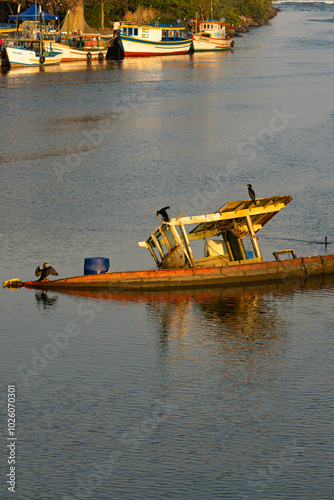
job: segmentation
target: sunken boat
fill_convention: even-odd
[[[255,200],[242,200],[229,202],[211,214],[188,216],[181,215],[168,221],[163,220],[145,241],[139,242],[139,246],[148,250],[155,261],[156,268],[152,270],[117,272],[110,272],[106,269],[89,274],[50,281],[31,281],[19,284],[32,288],[56,290],[73,289],[137,289],[141,290],[201,286],[222,286],[298,278],[304,278],[320,275],[334,274],[334,254],[298,258],[293,249],[275,251],[273,260],[264,261],[260,249],[257,233],[276,215],[293,200],[293,196],[274,196]],[[204,256],[195,259],[193,247],[199,241],[204,249]],[[245,241],[250,240],[252,250],[246,250]]]

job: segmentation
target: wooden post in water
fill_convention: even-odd
[[[104,30],[104,3],[105,2],[101,1],[101,30]]]

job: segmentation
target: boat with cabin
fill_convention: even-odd
[[[61,53],[55,50],[52,44],[48,44],[48,47],[36,40],[30,40],[28,41],[20,42],[20,45],[8,46],[5,47],[6,54],[11,67],[24,66],[45,66],[57,64],[61,63]]]
[[[107,56],[108,47],[104,46],[101,38],[101,34],[92,32],[86,33],[79,29],[70,30],[70,17],[67,13],[66,18],[63,22],[63,29],[54,27],[50,22],[47,26],[45,21],[59,21],[59,17],[40,10],[42,9],[34,4],[26,11],[21,14],[19,7],[17,16],[10,16],[11,21],[16,17],[16,23],[18,27],[20,21],[23,21],[19,28],[16,29],[17,43],[8,44],[9,47],[14,45],[26,48],[27,42],[36,42],[43,38],[44,50],[47,53],[57,52],[61,55],[60,60],[62,62],[102,60]],[[45,61],[43,64],[51,63],[51,59],[44,54]],[[90,29],[83,20],[79,20],[84,28]],[[20,30],[21,36],[17,35]],[[20,55],[15,52],[16,57]],[[64,28],[67,23],[67,29]]]
[[[200,21],[198,31],[197,28],[197,19],[196,22],[196,28],[195,33],[192,34],[192,47],[195,52],[200,51],[215,51],[230,50],[234,46],[234,42],[232,38],[228,35],[226,30],[229,25],[221,21],[213,20]]]
[[[36,28],[36,33],[38,30],[38,37],[31,38],[26,36],[20,37],[19,33],[23,31],[22,26],[19,30],[20,10],[20,6],[19,4],[16,19],[17,30],[16,28],[16,40],[12,39],[7,41],[4,45],[5,51],[2,55],[2,59],[7,60],[11,67],[20,66],[44,66],[58,64],[60,63],[61,59],[60,53],[54,49],[54,42],[49,42],[47,47],[44,43],[43,34],[44,36],[44,31],[42,28],[45,14],[41,9],[41,5],[37,10],[37,6],[34,6],[34,12],[31,16],[34,16],[35,20],[33,23]],[[12,20],[14,16],[10,16],[9,19]],[[20,14],[22,19],[24,15]],[[31,10],[33,6],[32,7],[27,10]]]
[[[79,31],[74,32],[69,35],[62,33],[59,42],[48,40],[45,41],[46,46],[49,44],[53,46],[55,50],[61,54],[61,62],[84,61],[98,60],[102,61],[107,55],[108,48],[103,46],[100,34],[86,34]]]
[[[123,52],[125,57],[155,56],[168,55],[184,54],[188,53],[192,42],[186,35],[185,28],[178,24],[177,25],[161,24],[155,23],[142,25],[123,22],[119,29],[119,38]]]
[[[50,281],[31,281],[23,283],[18,280],[11,280],[4,282],[4,286],[24,286],[33,288],[54,290],[77,289],[141,290],[174,288],[200,286],[226,286],[232,284],[243,284],[295,278],[304,278],[320,275],[334,274],[334,254],[309,257],[297,257],[293,249],[273,251],[275,259],[271,261],[263,261],[258,241],[257,232],[293,200],[292,196],[274,196],[257,199],[255,204],[252,200],[243,200],[228,202],[212,214],[189,216],[180,215],[161,223],[149,236],[145,241],[139,242],[139,246],[148,250],[155,261],[156,268],[152,270],[117,272],[110,272],[103,258],[90,259],[92,263],[84,275]],[[205,254],[196,258],[192,246],[200,243]],[[253,250],[246,250],[245,240]],[[104,265],[99,267],[100,261]]]

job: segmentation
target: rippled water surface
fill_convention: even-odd
[[[48,294],[26,289],[1,291],[1,405],[3,433],[0,498],[35,499],[124,499],[329,500],[333,498],[333,313],[334,279],[327,279],[291,280],[270,285],[151,293]],[[110,258],[112,270],[150,269],[155,265],[148,252],[137,246],[157,225],[156,210],[170,204],[170,215],[211,213],[228,201],[247,197],[246,183],[252,182],[258,197],[291,194],[295,199],[258,234],[265,259],[278,249],[293,248],[299,256],[333,252],[333,83],[334,41],[332,4],[284,3],[278,16],[264,26],[236,39],[234,51],[224,54],[198,54],[172,57],[65,65],[40,69],[11,69],[0,74],[1,172],[1,246],[0,279],[32,279],[35,267],[48,260],[62,276],[82,274],[84,257],[103,255]],[[17,384],[16,495],[7,491],[7,384]]]

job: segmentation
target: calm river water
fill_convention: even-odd
[[[334,278],[241,288],[190,290],[181,292],[86,296],[1,289],[1,401],[2,427],[1,498],[42,499],[154,500],[158,499],[291,500],[328,500],[333,498],[334,418],[334,353],[333,320]],[[224,54],[200,54],[171,57],[68,65],[39,69],[14,69],[0,73],[1,129],[1,246],[0,279],[32,279],[36,266],[49,261],[62,277],[83,273],[84,257],[109,256],[113,270],[149,269],[155,266],[148,252],[137,245],[157,226],[156,210],[169,204],[170,215],[211,213],[230,200],[248,198],[246,184],[252,183],[258,197],[293,194],[294,200],[258,234],[265,259],[275,250],[293,248],[299,256],[333,252],[334,21],[334,4],[284,3],[280,14],[267,25],[236,39],[234,51]],[[7,385],[16,384],[16,441],[7,440]],[[15,495],[7,490],[11,450],[15,455]]]

